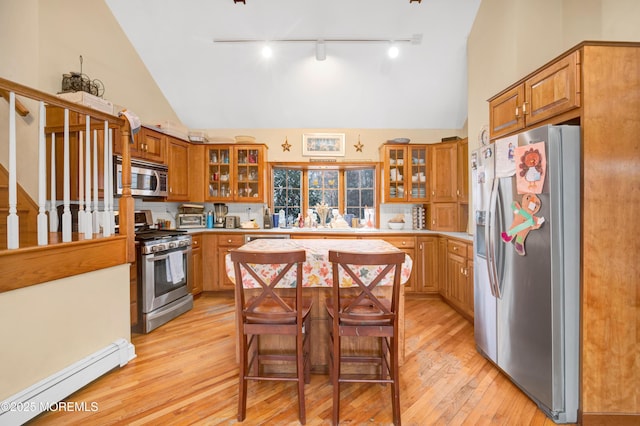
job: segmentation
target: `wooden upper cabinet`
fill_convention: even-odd
[[[138,133],[134,137],[134,142],[130,147],[130,152],[132,157],[143,159],[154,162],[164,164],[166,163],[166,144],[167,136],[160,132],[148,128],[142,127]]]
[[[580,98],[579,94],[580,86],[579,58],[580,52],[577,51],[556,62],[525,81],[525,91],[526,107],[525,111],[526,123],[528,125],[543,121],[561,113],[580,106]]]
[[[468,168],[469,164],[468,151],[468,137],[457,142],[457,177],[456,181],[457,185],[457,189],[456,193],[459,202],[468,203],[469,193],[469,179]]]
[[[189,143],[172,137],[167,137],[167,160],[169,172],[168,177],[168,194],[167,201],[190,201],[189,184]]]
[[[383,191],[383,203],[399,202],[403,203],[412,202],[426,202],[429,198],[429,182],[430,178],[429,171],[430,164],[429,159],[429,145],[421,144],[385,144],[380,147],[380,155],[383,162]]]
[[[581,106],[580,92],[580,52],[576,51],[554,62],[533,74],[526,79],[489,100],[490,110],[490,127],[491,139],[513,133],[533,124],[542,122]]]
[[[457,193],[458,189],[457,184],[457,142],[446,142],[437,144],[431,145],[431,191],[430,198],[431,202],[456,202],[458,198]]]
[[[263,144],[251,144],[249,145],[210,145],[205,148],[206,187],[205,192],[205,200],[228,202],[232,201],[247,202],[266,202],[266,176],[267,146]]]
[[[490,135],[491,139],[523,129],[525,125],[520,109],[524,102],[524,85],[519,85],[490,100]]]

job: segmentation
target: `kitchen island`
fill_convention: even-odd
[[[303,249],[306,253],[306,259],[302,266],[303,272],[303,294],[313,299],[311,315],[310,349],[311,369],[313,373],[328,373],[328,333],[331,323],[325,308],[325,300],[331,296],[331,289],[333,285],[332,266],[328,259],[328,252],[332,249],[358,253],[399,252],[398,248],[381,239],[360,240],[348,239],[259,239],[250,242],[238,248],[238,250],[268,251],[273,252]],[[263,336],[260,341],[261,350],[273,352],[292,344],[290,336]],[[347,349],[359,352],[378,352],[379,344],[376,338],[355,340],[345,338]],[[399,332],[400,364],[404,358],[404,292],[401,286],[399,309]],[[406,283],[411,275],[413,260],[406,254],[401,273],[401,284]],[[227,276],[236,286],[233,263],[227,253],[225,257],[225,268]],[[372,276],[376,266],[359,266],[356,271],[363,277]],[[375,292],[390,297],[391,286],[389,282],[381,282]],[[259,285],[248,275],[243,281],[244,288],[254,288]],[[295,286],[295,276],[284,277],[283,287]],[[359,290],[354,287],[346,287],[341,284],[341,292],[347,293]],[[265,264],[265,268],[271,267]]]

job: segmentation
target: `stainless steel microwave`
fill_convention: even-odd
[[[168,196],[168,166],[161,164],[148,162],[136,159],[131,159],[131,192],[132,196],[158,197],[164,197]],[[122,195],[122,157],[116,156],[114,161],[116,172],[114,173],[116,192],[117,195]]]

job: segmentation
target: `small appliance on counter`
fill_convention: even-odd
[[[204,206],[195,204],[184,204],[179,207],[177,216],[176,217],[176,228],[181,229],[198,228],[202,228],[206,227],[206,220],[207,218],[204,212]]]
[[[228,212],[228,206],[223,203],[214,203],[214,228],[223,228],[227,227],[226,224],[225,217]],[[239,221],[238,224],[239,227]]]
[[[265,206],[264,212],[263,223],[263,228],[265,229],[269,229],[273,228],[273,225],[270,211],[268,206]]]
[[[241,225],[239,216],[226,216],[224,217],[225,221],[225,228],[230,229],[240,228]]]

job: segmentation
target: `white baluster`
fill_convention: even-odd
[[[81,130],[78,135],[79,140],[78,141],[78,201],[77,224],[77,230],[79,233],[83,233],[85,222],[84,199],[84,164],[83,166],[84,158],[84,135]]]
[[[70,209],[70,171],[69,148],[69,110],[65,108],[64,113],[64,127],[63,150],[63,203],[62,226],[62,242],[70,242],[72,239],[71,235],[72,231],[72,219]]]
[[[104,125],[104,140],[103,173],[103,180],[104,184],[103,193],[103,201],[104,205],[103,218],[103,236],[107,237],[111,235],[110,222],[111,224],[110,213],[110,198],[108,192],[109,185],[108,184],[108,178],[109,174],[108,167],[109,163],[108,159],[109,151],[109,147],[108,149],[109,142],[108,121],[105,120]]]
[[[19,248],[19,219],[17,215],[17,192],[16,159],[16,132],[15,99],[15,93],[10,91],[9,100],[9,185],[8,190],[9,214],[7,218],[7,246],[10,250]]]
[[[86,164],[85,171],[85,177],[86,181],[85,190],[86,208],[84,229],[83,230],[85,239],[91,239],[93,232],[91,209],[91,141],[90,120],[90,116],[86,114],[86,145],[85,160]]]
[[[58,232],[59,220],[56,203],[57,202],[56,185],[56,144],[55,133],[51,133],[51,155],[50,178],[50,191],[49,214],[49,227],[52,232]]]
[[[38,157],[38,198],[39,212],[37,218],[37,235],[38,245],[48,245],[48,240],[47,217],[46,212],[46,139],[45,135],[46,113],[45,104],[41,101],[39,104],[39,134]]]
[[[98,234],[100,227],[100,215],[98,205],[99,205],[98,186],[98,147],[97,143],[98,139],[98,134],[97,130],[94,130],[93,135],[93,168],[94,172],[93,177],[93,198],[92,215],[93,221],[92,219],[93,230]]]

